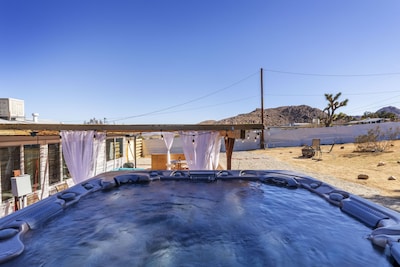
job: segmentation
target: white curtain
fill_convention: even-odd
[[[164,141],[167,148],[167,169],[170,170],[171,168],[171,155],[170,151],[174,140],[174,133],[170,132],[166,132],[162,134],[163,136]]]
[[[93,175],[91,176],[95,176],[97,173],[97,160],[99,156],[100,152],[100,149],[102,145],[106,139],[106,133],[102,133],[96,132],[95,131],[93,147],[94,145],[93,152],[94,161],[93,164]],[[105,172],[106,170],[103,164],[102,168],[103,167],[101,172]]]
[[[209,162],[211,169],[213,169],[214,170],[218,168],[219,164],[219,155],[220,153],[222,140],[218,132],[218,135],[215,135],[214,138],[213,146],[210,152],[210,164]]]
[[[99,142],[95,140],[95,131],[61,131],[62,145],[62,150],[66,164],[70,173],[75,184],[79,183],[93,176],[97,156],[95,153],[98,148]],[[96,141],[97,145],[94,145]]]
[[[219,155],[221,144],[221,139],[219,133],[214,131],[208,132],[195,132],[190,131],[186,132],[180,132],[182,143],[183,149],[188,166],[190,170],[212,170],[218,168],[219,159]]]

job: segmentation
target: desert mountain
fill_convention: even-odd
[[[378,113],[382,113],[380,112],[388,113],[392,113],[396,115],[398,117],[400,117],[400,109],[392,106],[390,106],[382,108],[375,112]]]
[[[318,119],[323,118],[324,114],[322,110],[305,105],[301,105],[297,106],[285,106],[281,107],[264,109],[264,124],[267,126],[285,126],[290,125],[294,123],[312,123],[314,119]],[[222,124],[240,124],[261,123],[261,109],[257,109],[247,114],[240,114],[236,116],[224,119],[219,121],[215,121],[215,123]],[[208,121],[209,124],[212,121]]]
[[[283,106],[281,107],[264,109],[264,122],[265,126],[285,126],[292,125],[295,123],[312,123],[314,119],[320,119],[324,118],[325,114],[322,110],[305,105],[300,105],[296,106]],[[211,120],[201,122],[201,124],[242,124],[261,123],[261,109],[257,109],[249,113],[242,114],[232,117],[220,120],[219,121]],[[392,106],[382,108],[375,112],[377,113],[382,112],[395,114],[400,119],[400,109]],[[360,119],[362,116],[353,116],[354,119]]]

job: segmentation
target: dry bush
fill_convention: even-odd
[[[369,130],[366,135],[360,135],[355,138],[356,150],[358,152],[383,152],[387,150],[392,145],[394,139],[395,141],[400,133],[400,129],[397,127],[396,129],[390,128],[384,133],[379,126],[374,128]]]

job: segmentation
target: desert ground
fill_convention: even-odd
[[[359,196],[396,211],[400,212],[400,140],[395,140],[388,148],[385,152],[356,152],[356,145],[352,143],[346,144],[335,144],[331,150],[331,145],[325,145],[321,146],[322,154],[312,158],[306,158],[302,156],[302,147],[291,147],[271,148],[248,151],[235,151],[232,156],[232,169],[235,170],[253,169],[258,170],[286,170],[295,171],[312,177],[329,184],[337,188]],[[151,159],[147,157],[138,160],[138,167],[145,168],[150,168],[151,164]],[[220,152],[220,167],[226,170],[226,153]],[[358,179],[359,174],[367,175],[369,179]]]
[[[296,171],[313,177],[350,193],[355,194],[396,211],[400,211],[400,139],[392,142],[384,152],[356,152],[356,144],[335,144],[331,151],[331,145],[325,145],[321,146],[322,153],[312,158],[305,158],[302,154],[302,147],[269,148],[264,150],[259,150],[240,152],[233,152],[232,169],[280,169]],[[225,155],[221,153],[220,162],[222,167],[226,166],[226,160]],[[359,174],[366,175],[368,179],[359,179]]]

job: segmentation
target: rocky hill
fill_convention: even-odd
[[[285,106],[281,107],[264,109],[264,124],[267,126],[285,126],[290,125],[296,123],[312,123],[314,119],[322,118],[324,114],[322,110],[305,105],[300,105],[298,106]],[[240,124],[261,123],[261,109],[257,109],[247,114],[240,114],[236,116],[228,118],[218,121],[208,121],[203,123],[233,124]]]
[[[297,106],[283,106],[281,107],[264,109],[264,122],[265,126],[285,126],[292,125],[295,123],[312,123],[314,119],[322,119],[325,115],[323,111],[317,108],[313,108],[309,106],[305,105],[301,105]],[[261,109],[257,109],[249,113],[244,114],[240,114],[236,116],[224,119],[217,121],[213,120],[205,121],[201,122],[201,124],[242,124],[261,123]],[[389,106],[379,109],[376,113],[381,112],[392,113],[396,115],[400,119],[400,109],[395,107]],[[354,119],[360,119],[361,116],[353,116]]]
[[[394,114],[398,117],[400,117],[400,109],[397,108],[392,106],[390,106],[382,108],[375,112],[378,113],[382,113],[380,112],[388,113],[392,113]]]

